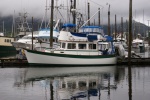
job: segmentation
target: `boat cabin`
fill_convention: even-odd
[[[60,45],[60,50],[64,52],[61,53],[67,53],[68,55],[68,52],[73,52],[76,54],[81,55],[88,55],[86,54],[93,55],[100,55],[104,54],[103,55],[115,53],[111,51],[113,51],[113,47],[111,43],[112,42],[101,42],[103,41],[95,42],[85,42],[81,41],[83,42],[61,42]],[[71,54],[73,53],[69,53]]]

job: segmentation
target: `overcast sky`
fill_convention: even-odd
[[[112,24],[113,23],[115,18],[115,13],[117,16],[117,21],[119,24],[122,16],[124,20],[128,20],[129,12],[129,0],[76,0],[77,2],[77,6],[79,11],[83,13],[87,12],[87,8],[86,7],[88,1],[90,4],[91,12],[91,16],[96,12],[99,7],[101,8],[101,14],[102,20],[101,18],[102,23],[107,23],[107,17],[108,5],[106,4],[110,4],[111,20]],[[21,12],[28,12],[28,17],[41,18],[43,17],[45,12],[46,0],[0,0],[0,16],[14,15],[14,9],[16,17],[18,13]],[[148,23],[147,19],[148,21],[150,18],[150,11],[149,13],[150,5],[150,1],[148,0],[132,0],[133,6],[132,4],[133,14],[133,18],[137,21],[143,23],[143,20],[145,24],[149,24]],[[58,5],[63,4],[66,6],[68,4],[65,2],[69,1],[68,2],[71,0],[54,0],[56,5],[56,1],[58,1]],[[51,5],[50,4],[49,2],[52,0],[47,0],[47,5]],[[66,18],[66,14],[63,13],[62,15]]]

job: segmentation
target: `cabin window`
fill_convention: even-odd
[[[76,89],[76,82],[68,82],[67,84],[69,89]]]
[[[111,46],[108,44],[99,44],[99,50],[105,50],[109,48]]]
[[[93,32],[95,32],[99,33],[100,31],[100,29],[99,28],[95,28],[94,27]]]
[[[89,44],[89,49],[96,49],[96,44]]]
[[[46,38],[45,41],[46,42],[48,42]]]
[[[74,43],[68,43],[67,49],[76,49],[76,44]]]
[[[79,49],[86,49],[86,44],[78,44]]]
[[[9,39],[7,39],[7,42],[9,42]]]
[[[57,38],[56,39],[55,37],[54,42],[57,42]]]
[[[95,87],[96,85],[96,81],[93,80],[92,82],[89,82],[89,88]]]
[[[6,38],[5,41],[6,42],[7,42]]]
[[[62,82],[62,88],[66,88],[65,82]]]
[[[11,43],[11,38],[10,41]]]
[[[56,37],[56,42],[58,42],[58,39]]]
[[[85,27],[84,32],[92,32],[92,29],[90,28],[86,28]]]
[[[65,43],[62,43],[62,48],[65,48]]]
[[[79,84],[80,89],[82,87],[86,87],[86,85],[87,85],[85,81],[79,81],[78,86]]]

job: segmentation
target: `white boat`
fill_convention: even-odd
[[[135,39],[134,39],[132,43],[132,47],[135,48],[145,47],[144,42],[142,39],[137,38]]]
[[[58,39],[60,43],[60,48],[54,49],[45,49],[45,52],[44,52],[29,50],[26,49],[25,52],[28,62],[31,65],[50,65],[76,66],[85,66],[104,65],[115,65],[117,62],[117,58],[115,54],[114,47],[112,42],[113,40],[112,38],[108,36],[104,37],[103,36],[100,32],[101,28],[96,26],[81,27],[80,33],[71,32],[66,30],[64,31],[60,31],[60,35],[59,35]],[[67,29],[69,28],[67,27],[73,28],[72,26],[67,26],[66,29]],[[73,29],[68,29],[70,30],[72,30]],[[82,29],[82,33],[81,31]]]
[[[35,42],[34,45],[34,50],[38,51],[42,51],[46,48],[50,48],[50,44],[49,40],[50,36],[50,29],[48,28],[46,29],[42,29],[39,31],[38,38],[38,42]],[[59,31],[55,29],[54,31],[53,29],[53,47],[56,48],[59,46],[58,43],[58,41]]]
[[[114,38],[114,39],[116,42],[113,42],[118,44],[118,43],[121,43],[122,45],[126,49],[129,47],[127,46],[127,38],[126,38],[126,33],[123,33],[123,35],[121,35],[121,33],[120,34],[117,34],[116,39]],[[117,42],[119,42],[117,43]],[[115,36],[114,36],[115,37]]]
[[[136,39],[133,39],[132,43],[132,47],[137,49],[141,48],[145,48],[144,40],[141,39],[141,35],[139,34],[138,34]]]
[[[24,36],[16,41],[12,42],[12,45],[17,49],[15,50],[19,50],[23,48],[30,49],[32,49],[32,33],[29,34]],[[36,30],[33,34],[33,45],[36,41],[37,43],[38,33]]]
[[[46,44],[49,44],[50,33],[50,29],[48,28],[43,28],[45,29],[41,29],[38,31],[34,31],[33,34],[33,48],[34,50],[38,50],[38,51],[42,49],[40,48],[45,48],[50,46]],[[23,49],[21,48],[30,49],[31,51],[32,47],[32,32],[29,32],[31,33],[24,36],[16,41],[12,42],[12,45],[18,50]],[[54,42],[57,42],[58,34],[59,36],[59,31],[56,29],[58,25],[59,21],[59,19],[54,27],[53,34],[53,36]],[[53,43],[55,44],[57,43]]]
[[[144,53],[146,48],[145,42],[142,38],[141,40],[141,36],[142,35],[138,34],[136,39],[133,39],[132,44],[132,50],[138,53]]]

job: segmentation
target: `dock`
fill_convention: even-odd
[[[12,58],[14,59],[0,59],[0,67],[3,68],[25,68],[29,67],[29,65],[27,61],[27,59],[18,59]],[[150,65],[150,58],[131,58],[131,65]],[[117,60],[117,65],[121,66],[122,65],[128,65],[128,59],[126,58],[122,60],[120,59]]]
[[[29,66],[27,60],[28,59],[18,59],[12,58],[14,59],[0,59],[0,67],[3,68],[9,67],[16,68],[14,67],[18,68],[22,68],[20,67],[24,68],[28,66]]]
[[[150,58],[131,58],[131,65],[150,65]],[[117,65],[128,65],[128,58],[124,58],[126,59],[118,60],[117,61]]]

